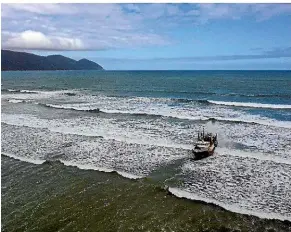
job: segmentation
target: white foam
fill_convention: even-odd
[[[78,110],[75,108],[71,107],[68,105],[63,105],[49,104],[45,104],[46,106],[59,109],[74,109]]]
[[[69,166],[78,167],[79,169],[90,170],[94,170],[98,171],[105,172],[109,173],[114,172],[114,169],[107,168],[103,167],[99,167],[87,164],[79,164],[75,162],[70,161],[60,160],[60,162],[62,162],[65,166]]]
[[[88,136],[92,137],[101,136],[106,139],[112,139],[123,142],[130,143],[148,145],[153,145],[172,148],[192,149],[193,137],[197,132],[199,125],[195,124],[180,126],[161,119],[146,119],[142,118],[138,119],[121,121],[110,118],[90,117],[84,117],[68,119],[43,119],[30,115],[21,114],[15,115],[2,113],[1,121],[7,124],[21,126],[26,126],[36,128],[46,128],[53,132],[58,132],[64,134],[71,134]],[[290,130],[273,127],[269,128],[258,125],[242,124],[235,124],[231,126],[225,124],[217,125],[215,131],[219,136],[219,147],[224,147],[223,142],[235,142],[249,146],[256,147],[262,151],[268,153],[277,154],[282,157],[272,158],[276,162],[289,162],[288,152],[290,152],[290,143],[288,146],[288,142],[291,138]],[[223,140],[223,136],[226,136]]]
[[[85,105],[89,105],[91,104],[86,104],[78,107],[74,106],[77,104],[65,104],[61,105],[51,104],[45,104],[46,106],[58,109],[71,109],[79,111],[85,111],[96,110],[96,108],[92,107],[88,107]],[[78,105],[80,105],[79,103]]]
[[[135,137],[134,134],[129,134],[128,135],[126,131],[120,131],[120,133],[112,131],[106,131],[105,127],[98,130],[83,128],[84,129],[78,128],[73,128],[63,127],[59,126],[61,127],[48,128],[50,131],[55,132],[66,134],[82,135],[92,137],[100,136],[107,140],[113,139],[113,140],[122,142],[131,143],[142,145],[153,145],[162,147],[173,148],[191,149],[193,145],[183,144],[179,144],[173,143],[173,141],[162,139],[156,138],[156,139],[148,137],[149,138],[138,138],[138,136]],[[36,126],[36,128],[42,128],[37,126]],[[119,130],[119,127],[115,129]],[[43,127],[46,128],[48,127]]]
[[[241,146],[240,151],[242,147],[252,154],[266,157],[269,156],[273,156],[278,158],[277,162],[286,162],[283,160],[290,160],[291,154],[291,136],[290,129],[286,129],[277,127],[267,127],[256,124],[234,124],[230,126],[226,124],[218,124],[213,132],[218,133],[218,137],[219,143],[218,149],[225,147],[230,148],[233,150],[238,150],[236,144]],[[232,142],[236,143],[231,145],[231,141]],[[282,158],[282,160],[278,159]]]
[[[40,91],[36,91],[26,90],[20,90],[21,93],[40,93]]]
[[[114,114],[146,114],[152,116],[158,116],[169,117],[188,120],[198,120],[205,121],[209,119],[209,118],[201,116],[182,115],[176,112],[171,112],[167,109],[162,109],[161,107],[157,113],[158,109],[147,111],[143,109],[138,109],[126,110],[106,109],[107,108],[103,109],[98,108],[99,106],[94,103],[81,103],[76,104],[63,104],[59,105],[55,104],[44,104],[47,106],[58,109],[71,109],[79,111],[88,111],[98,109],[103,112],[105,113]]]
[[[19,160],[25,162],[36,164],[43,164],[46,160],[37,159],[33,158],[18,156],[17,156],[13,154],[5,153],[1,152],[3,156],[4,155],[7,156],[11,158]]]
[[[230,110],[225,110],[225,112],[218,112],[217,109],[200,109],[200,108],[195,111],[192,109],[184,109],[180,110],[174,109],[170,109],[164,105],[164,107],[147,109],[134,108],[130,110],[112,109],[108,109],[108,105],[104,110],[99,104],[93,103],[87,103],[81,104],[64,104],[60,105],[54,104],[46,104],[47,106],[60,109],[72,109],[80,111],[88,111],[96,109],[101,109],[99,110],[105,113],[136,114],[145,114],[149,115],[156,116],[170,117],[180,119],[199,121],[206,121],[211,119],[215,119],[219,121],[232,122],[237,122],[254,123],[266,126],[269,126],[285,128],[291,128],[291,121],[280,121],[256,115],[249,115],[242,112],[235,112],[235,113]],[[224,117],[218,116],[222,114],[226,115]],[[112,107],[109,103],[109,107]]]
[[[72,166],[76,167],[80,169],[87,170],[92,170],[104,172],[110,173],[115,171],[120,175],[126,178],[131,179],[139,179],[144,177],[125,172],[121,171],[117,171],[113,169],[109,168],[102,167],[98,167],[93,165],[83,164],[79,164],[75,162],[70,161],[60,160],[65,166]]]
[[[8,91],[12,93],[3,94],[1,95],[1,99],[5,99],[10,100],[8,99],[27,100],[43,100],[52,99],[65,100],[69,98],[71,97],[64,94],[67,93],[78,92],[76,91],[70,90],[50,91],[26,90],[22,90],[18,91],[16,90],[10,91],[10,90]]]
[[[248,151],[230,149],[222,147],[218,147],[215,151],[216,155],[228,155],[240,157],[251,158],[261,160],[270,161],[281,164],[287,164],[291,165],[291,159],[287,159],[278,157],[273,154],[269,154],[256,152],[246,152]]]
[[[180,149],[168,148],[149,145],[142,145],[131,143],[121,142],[114,140],[107,140],[99,137],[91,138],[85,138],[81,136],[60,134],[61,133],[53,133],[43,129],[36,129],[28,127],[12,127],[2,123],[3,132],[2,137],[3,150],[12,153],[16,153],[25,156],[29,153],[36,157],[41,157],[47,160],[60,160],[68,162],[67,165],[73,165],[85,169],[92,169],[101,170],[107,169],[114,170],[127,177],[132,178],[146,175],[161,165],[188,155]]]
[[[214,118],[220,121],[238,122],[253,123],[260,124],[260,125],[276,127],[287,128],[291,128],[291,122],[289,121],[280,121],[268,118],[258,116],[245,115],[245,117],[243,114],[241,118],[234,118],[218,117]]]
[[[109,173],[113,172],[116,170],[112,169],[103,167],[98,167],[86,164],[79,164],[74,162],[62,160],[59,161],[64,164],[66,166],[71,166],[76,167],[80,169],[87,170],[92,170],[104,172]],[[47,160],[42,160],[29,158],[25,157],[18,156],[11,154],[2,152],[2,155],[8,156],[8,157],[25,162],[36,164],[42,164]],[[129,179],[139,179],[144,177],[125,172],[121,171],[116,171],[117,173],[122,176]]]
[[[265,104],[261,103],[243,102],[233,102],[217,101],[209,100],[207,101],[213,104],[221,105],[232,106],[244,107],[261,108],[278,109],[291,109],[291,105],[275,104]]]
[[[130,97],[123,98],[117,97],[110,97],[102,95],[92,96],[94,95],[79,94],[75,96],[68,96],[63,93],[78,92],[77,90],[62,90],[60,91],[31,91],[35,94],[26,93],[28,94],[8,94],[2,95],[2,99],[29,100],[38,100],[39,102],[48,106],[60,109],[72,109],[82,111],[88,111],[98,109],[105,113],[136,114],[143,114],[189,120],[200,120],[205,121],[213,118],[220,121],[231,122],[237,122],[254,123],[267,126],[286,128],[291,128],[291,121],[281,121],[258,115],[251,115],[237,108],[217,107],[216,105],[232,105],[234,104],[244,106],[280,109],[291,109],[291,105],[279,105],[255,103],[233,102],[214,101],[210,100],[214,105],[201,106],[198,102],[179,103],[175,102],[175,106],[170,106],[175,100],[167,98]],[[59,102],[66,102],[62,104],[50,103],[47,100],[51,100]]]
[[[248,209],[243,208],[236,204],[226,204],[216,200],[208,198],[203,197],[199,195],[183,190],[176,188],[169,187],[168,191],[170,192],[179,198],[184,198],[192,200],[202,201],[208,203],[214,204],[219,206],[227,210],[237,213],[249,215],[253,215],[259,217],[259,218],[276,219],[284,221],[285,220],[291,221],[291,218],[281,214],[277,213],[267,213],[254,210],[246,210]]]
[[[80,101],[86,101],[82,103],[51,104],[45,104],[48,106],[60,109],[72,109],[82,111],[87,111],[97,109],[105,113],[134,114],[145,114],[155,116],[171,117],[173,118],[189,120],[198,120],[205,121],[211,119],[228,122],[237,122],[254,123],[267,126],[271,126],[285,128],[291,128],[291,121],[280,121],[258,115],[251,115],[237,109],[223,108],[218,108],[214,106],[209,106],[205,107],[197,106],[195,102],[191,105],[184,104],[177,107],[172,107],[168,105],[170,99],[142,98],[133,97],[131,98],[123,98],[100,96],[78,96],[76,99]],[[76,100],[73,97],[72,100]]]
[[[143,176],[133,175],[133,174],[121,171],[117,171],[118,174],[126,178],[131,179],[138,179],[143,178]]]
[[[26,101],[23,100],[11,99],[9,100],[8,101],[8,102],[13,103],[21,103]]]
[[[114,120],[108,119],[102,119],[86,117],[74,119],[69,121],[67,120],[56,120],[40,119],[32,115],[28,115],[22,114],[14,115],[2,113],[1,121],[7,124],[11,125],[22,126],[26,126],[34,128],[44,128],[48,129],[53,132],[56,132],[64,134],[71,134],[89,136],[91,137],[102,136],[103,138],[108,140],[113,139],[117,141],[145,145],[154,145],[164,147],[174,148],[191,149],[192,147],[191,145],[184,143],[180,143],[174,142],[167,138],[161,138],[156,133],[155,135],[151,134],[149,130],[143,130],[143,128],[139,128],[139,130],[132,128],[126,128],[120,127],[123,125],[116,124]],[[87,123],[84,126],[84,120]]]
[[[223,154],[210,157],[206,159],[195,162],[191,161],[186,161],[181,168],[182,170],[178,188],[191,194],[193,194],[194,198],[219,205],[231,211],[249,214],[269,218],[279,218],[284,219],[291,218],[289,195],[290,195],[291,166],[286,164],[245,157],[227,155]]]
[[[131,114],[145,114],[153,116],[159,116],[176,118],[180,119],[193,120],[199,120],[204,121],[209,119],[209,118],[201,116],[187,116],[179,115],[181,114],[175,112],[171,112],[167,110],[160,109],[160,111],[158,112],[148,112],[141,110],[134,110],[130,111],[122,110],[110,110],[104,109],[106,110],[100,109],[102,112],[106,113],[110,113]],[[89,107],[88,109],[90,109]]]

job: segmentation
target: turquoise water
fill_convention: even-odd
[[[169,191],[177,196],[218,205],[232,212],[290,221],[291,215],[290,195],[291,171],[291,72],[287,71],[58,71],[42,72],[2,72],[2,118],[2,153],[16,159],[41,165],[46,161],[59,161],[68,166],[76,166],[80,169],[91,169],[96,171],[115,172],[129,179],[150,178],[169,187]],[[209,131],[218,134],[219,145],[213,157],[198,161],[191,160],[191,149],[197,133],[203,126]]]

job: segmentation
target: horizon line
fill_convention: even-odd
[[[44,72],[48,71],[50,72],[61,71],[65,72],[70,71],[96,71],[100,72],[113,71],[125,71],[123,72],[130,71],[149,71],[147,72],[156,71],[291,71],[291,69],[127,69],[109,69],[97,70],[93,70],[87,69],[89,70],[1,70],[1,72],[31,72],[29,71],[38,72]]]

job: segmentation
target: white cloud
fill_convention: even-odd
[[[84,50],[85,48],[83,43],[80,39],[74,38],[59,37],[51,36],[47,36],[41,32],[28,30],[18,34],[16,33],[11,33],[10,35],[6,33],[7,40],[2,43],[2,47],[8,49],[16,49],[37,50]]]

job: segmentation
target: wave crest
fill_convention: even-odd
[[[207,100],[209,103],[219,105],[229,106],[244,107],[259,108],[276,109],[291,109],[291,105],[275,104],[265,104],[261,103],[243,102],[233,102],[219,101]]]
[[[291,219],[286,216],[283,215],[278,213],[267,213],[244,209],[234,204],[227,204],[217,201],[217,200],[199,196],[199,195],[183,190],[177,188],[169,187],[168,190],[169,192],[179,198],[184,198],[192,200],[200,201],[208,203],[217,205],[227,210],[237,213],[256,216],[260,218],[275,219],[283,221],[291,221]]]

